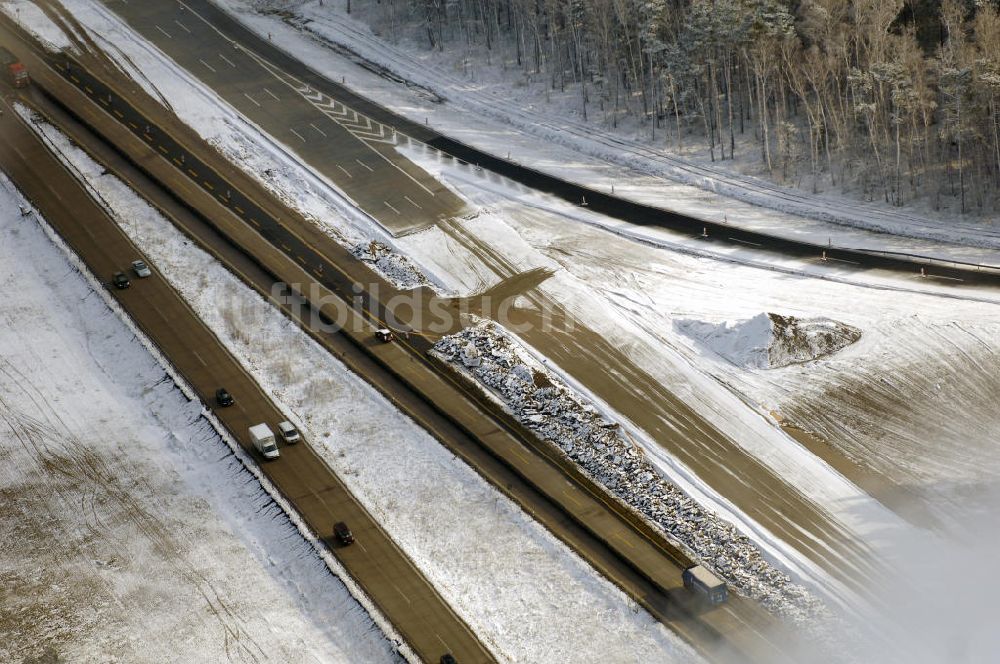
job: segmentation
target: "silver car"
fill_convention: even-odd
[[[151,276],[151,271],[145,262],[141,260],[136,260],[131,263],[132,268],[138,278],[145,278]]]
[[[297,443],[300,439],[300,435],[296,428],[288,421],[283,421],[277,425],[283,439],[288,443]]]

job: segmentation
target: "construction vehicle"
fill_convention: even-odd
[[[0,47],[0,62],[6,72],[9,81],[14,87],[21,88],[28,86],[30,83],[30,77],[26,68],[13,53],[4,47]]]

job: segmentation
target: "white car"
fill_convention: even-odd
[[[131,263],[132,268],[138,278],[145,278],[151,276],[151,271],[145,262],[141,260],[136,260]]]
[[[278,424],[278,427],[282,437],[288,443],[295,443],[299,441],[301,437],[296,428],[288,421],[284,421]]]

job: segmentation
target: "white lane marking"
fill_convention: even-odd
[[[191,30],[189,29],[183,24],[179,21],[175,19],[174,22],[176,24],[186,32],[191,35]]]
[[[404,195],[404,198],[413,205],[419,209],[423,208],[417,203],[411,199],[408,195]]]
[[[192,349],[192,353],[197,359],[201,364],[203,366],[207,366],[206,362],[203,359],[198,353],[198,352]]]
[[[727,238],[731,241],[738,242],[744,244],[758,247],[763,246],[762,244],[740,239],[732,237]]]
[[[399,594],[405,599],[408,604],[412,604],[411,600],[403,592],[396,584],[392,584]]]
[[[383,202],[398,215],[401,215],[401,212],[387,201]]]
[[[282,70],[266,59],[254,53],[243,50],[274,77],[289,88],[300,93],[302,89],[311,90],[309,86],[293,75]],[[436,193],[430,189],[397,164],[374,148],[363,139],[358,138],[359,141],[391,166],[400,172],[431,196],[436,198]],[[199,19],[226,41],[231,41],[220,30],[182,0],[177,3]],[[275,72],[281,72],[281,77]]]
[[[245,97],[259,107],[262,105],[247,93],[243,93]]]
[[[162,28],[158,25],[153,26],[169,39],[172,39],[172,36]]]
[[[220,53],[219,54],[220,58],[223,60],[232,67],[236,69],[237,65],[227,58],[224,54]]]
[[[263,88],[264,92],[268,94],[270,96],[275,100],[280,102],[280,98],[272,92],[267,88]]]
[[[353,177],[350,172],[345,169],[344,167],[337,163],[337,167],[350,178],[354,178]]]
[[[363,162],[359,159],[355,159],[356,162],[371,172],[374,172],[374,169],[369,166]]]
[[[310,126],[316,131],[320,134],[325,137],[327,137],[327,134],[313,123],[310,123]]]
[[[203,60],[199,59],[200,62],[207,68],[214,73],[216,72],[216,69],[214,68],[209,64]]]
[[[293,128],[290,128],[290,131],[303,142],[306,142],[306,139],[298,132]]]

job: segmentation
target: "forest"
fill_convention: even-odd
[[[625,117],[639,123],[651,143],[667,149],[695,149],[713,162],[732,160],[753,149],[766,177],[813,191],[847,191],[897,207],[914,203],[980,218],[1000,211],[1000,1],[989,0],[605,0],[353,0],[384,20],[413,28],[426,48],[442,51],[473,48],[512,69],[544,80],[553,89],[577,91],[581,116],[614,127]]]

